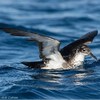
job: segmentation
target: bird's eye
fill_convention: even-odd
[[[86,51],[84,48],[82,51]]]

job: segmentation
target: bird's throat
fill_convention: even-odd
[[[76,54],[74,57],[72,57],[71,61],[69,61],[71,65],[72,66],[76,67],[82,65],[84,61],[85,57],[85,55],[81,53]]]

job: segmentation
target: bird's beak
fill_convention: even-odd
[[[97,62],[97,57],[92,54],[94,53],[90,53],[91,58],[92,56]]]

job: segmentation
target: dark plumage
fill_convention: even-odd
[[[82,37],[66,46],[59,51],[59,47],[60,43],[58,40],[48,37],[34,33],[30,32],[27,32],[20,30],[12,28],[0,28],[2,30],[15,36],[24,36],[28,38],[28,40],[30,40],[38,42],[39,44],[40,57],[42,60],[43,61],[31,62],[22,62],[22,64],[26,65],[32,68],[45,68],[49,69],[50,67],[50,69],[63,68],[69,69],[82,64],[86,55],[90,55],[94,58],[96,59],[96,57],[91,53],[89,48],[86,46],[87,44],[92,42],[94,38],[98,33],[98,31],[97,30],[93,31],[90,32],[82,36]],[[85,47],[88,52],[89,53],[84,52],[80,52],[81,50],[78,52],[79,48],[81,48],[84,46]],[[79,63],[78,61],[77,59],[79,59]],[[81,62],[82,59],[82,63]]]

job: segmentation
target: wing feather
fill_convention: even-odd
[[[35,33],[29,32],[24,31],[12,28],[0,28],[2,30],[6,32],[11,34],[12,35],[17,36],[21,36],[30,37],[28,38],[32,41],[37,41],[39,44],[40,58],[44,59],[45,57],[46,59],[46,56],[50,55],[56,51],[58,51],[60,42],[58,40],[48,37],[41,35]]]
[[[82,37],[75,41],[66,46],[60,50],[60,52],[62,55],[63,56],[67,56],[72,53],[72,49],[73,50],[79,46],[85,44],[85,45],[92,42],[95,37],[98,33],[98,31],[96,30],[89,32],[86,34],[82,36]]]

